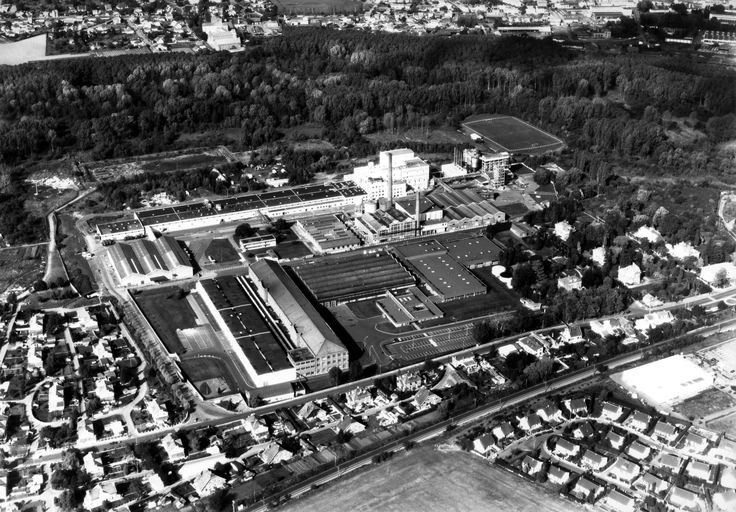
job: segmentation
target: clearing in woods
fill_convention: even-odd
[[[283,506],[283,512],[323,512],[327,503],[330,510],[348,510],[352,512],[392,512],[450,510],[464,511],[564,512],[583,511],[583,507],[563,499],[549,491],[545,487],[524,479],[465,452],[441,452],[425,446],[397,455],[395,459],[359,472],[309,496]]]

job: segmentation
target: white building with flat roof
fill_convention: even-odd
[[[356,167],[353,174],[346,176],[346,180],[354,182],[368,193],[367,200],[376,200],[382,197],[387,198],[401,197],[406,194],[408,186],[415,191],[428,189],[430,176],[429,164],[416,156],[414,152],[408,149],[397,149],[380,153],[378,165],[372,162],[365,166]],[[393,189],[389,195],[389,188]]]

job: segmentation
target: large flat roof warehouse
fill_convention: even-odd
[[[483,294],[487,292],[486,286],[464,267],[449,255],[445,253],[414,258],[408,260],[409,264],[415,268],[416,272],[425,283],[442,301],[446,301]]]
[[[132,219],[128,220],[123,220],[106,223],[101,223],[97,224],[97,229],[99,234],[104,235],[122,233],[143,230],[143,224],[137,219]]]
[[[484,236],[480,236],[452,242],[449,242],[444,244],[449,254],[456,260],[467,267],[471,268],[493,264],[499,261],[504,248],[494,240],[491,240]]]
[[[407,270],[388,253],[384,251],[373,253],[365,251],[358,251],[336,256],[317,258],[291,268],[320,303],[339,303],[382,295],[388,290],[407,288],[415,284],[415,280]]]
[[[713,384],[713,376],[704,370],[693,361],[681,355],[676,355],[661,360],[622,372],[613,376],[613,379],[631,391],[643,396],[655,405],[660,404],[674,405],[705,390]]]

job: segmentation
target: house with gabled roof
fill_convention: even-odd
[[[619,512],[633,512],[635,509],[635,499],[614,489],[604,498],[605,504],[612,510]]]
[[[639,442],[635,440],[629,447],[626,452],[629,456],[635,459],[640,460],[646,459],[649,455],[651,451],[650,447]]]
[[[99,454],[95,452],[88,452],[83,458],[83,463],[85,471],[93,478],[102,478],[104,475],[104,466],[102,462]]]
[[[608,463],[608,459],[604,456],[597,453],[589,449],[584,452],[584,453],[580,462],[582,466],[587,467],[593,470],[598,471],[602,469]]]
[[[675,426],[661,420],[656,423],[653,433],[653,436],[657,437],[669,443],[670,443],[676,439],[678,435],[677,429]]]
[[[705,438],[694,433],[689,432],[686,436],[685,439],[685,446],[692,451],[699,453],[703,453],[708,446],[708,442]]]
[[[213,471],[208,469],[199,474],[192,482],[192,485],[197,493],[201,497],[206,497],[223,488],[227,485],[227,481],[224,477]]]
[[[587,500],[592,495],[595,499],[603,492],[604,488],[597,484],[582,476],[576,483],[574,488],[572,492],[577,495]]]
[[[641,473],[641,468],[636,464],[622,457],[617,457],[617,458],[607,472],[620,480],[627,482],[634,480]]]
[[[110,482],[100,482],[85,494],[84,503],[84,508],[91,510],[102,507],[105,502],[111,503],[117,501],[121,498],[114,483]]]
[[[692,460],[688,465],[686,470],[688,475],[692,477],[707,481],[710,480],[712,468],[709,464]]]
[[[604,402],[602,408],[601,412],[600,417],[612,421],[617,421],[623,414],[623,409],[620,405],[609,402]]]
[[[533,413],[520,418],[519,419],[519,425],[521,429],[530,432],[538,429],[542,427],[542,422],[540,417],[537,414]]]
[[[640,487],[646,491],[655,494],[659,493],[666,490],[669,486],[669,482],[666,481],[651,473],[644,473],[635,484],[636,486]]]
[[[532,476],[538,474],[543,468],[543,463],[539,460],[527,455],[522,462],[522,471]]]
[[[161,441],[161,446],[167,454],[169,461],[174,462],[185,458],[186,456],[182,441],[178,437],[174,437],[170,432]]]
[[[426,410],[440,403],[442,400],[439,396],[433,393],[426,388],[420,388],[414,396],[413,401],[415,407],[417,411],[421,411]]]
[[[606,440],[610,443],[611,447],[617,450],[621,449],[625,440],[625,438],[612,430],[606,435]]]
[[[562,412],[555,404],[550,403],[543,407],[537,410],[537,414],[545,421],[549,423],[555,423],[563,421],[563,417]]]
[[[586,400],[582,398],[566,401],[565,403],[566,407],[573,415],[578,416],[584,416],[588,414],[588,408]]]
[[[636,410],[632,414],[628,421],[630,427],[640,431],[645,432],[649,428],[649,424],[652,417],[640,411]]]
[[[548,477],[549,481],[555,484],[562,485],[567,483],[570,479],[571,473],[567,470],[552,464],[548,472]]]
[[[583,342],[585,338],[583,336],[582,330],[580,326],[575,325],[564,328],[560,335],[560,340],[564,343],[575,344]]]
[[[573,432],[573,436],[577,439],[586,439],[594,435],[596,431],[588,422],[582,422]]]
[[[675,455],[666,453],[660,457],[659,461],[659,465],[672,471],[672,472],[676,472],[679,470],[681,463],[681,459]]]
[[[492,430],[492,433],[496,439],[500,441],[514,434],[514,429],[509,422],[504,422],[497,426]]]
[[[579,452],[581,448],[579,445],[570,442],[565,439],[559,438],[557,441],[554,451],[556,455],[564,457],[569,458],[576,456]]]
[[[691,510],[699,510],[699,504],[698,495],[687,490],[677,487],[673,487],[666,500],[670,504],[680,509]]]
[[[492,449],[495,445],[493,434],[487,433],[474,440],[473,445],[474,451],[482,455],[486,456]]]

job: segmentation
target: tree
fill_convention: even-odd
[[[46,282],[41,279],[39,279],[33,283],[33,287],[34,291],[38,292],[40,291],[44,291],[48,290],[48,286]]]
[[[730,281],[727,270],[722,268],[718,270],[715,274],[713,284],[717,288],[724,288],[730,285]]]
[[[538,185],[543,186],[548,185],[552,180],[554,176],[552,172],[545,168],[541,168],[536,170],[534,174],[534,180]]]
[[[62,494],[54,498],[54,503],[59,509],[64,510],[72,510],[76,509],[79,504],[74,491],[67,489],[62,492]]]
[[[362,365],[359,360],[355,360],[350,363],[349,368],[349,380],[352,382],[359,380],[362,376],[364,370]]]
[[[131,482],[127,492],[134,494],[138,500],[144,498],[147,494],[147,488],[142,479],[136,479]]]
[[[333,367],[329,370],[328,375],[332,381],[334,386],[338,386],[340,384],[342,376],[342,372],[340,368],[338,367]]]
[[[450,405],[449,400],[445,400],[440,403],[437,408],[437,412],[440,419],[441,420],[446,420],[449,416],[450,409]]]
[[[258,231],[251,227],[250,223],[244,223],[239,225],[238,225],[235,231],[235,236],[240,239],[243,238],[247,238],[252,236]]]
[[[17,294],[14,292],[10,292],[7,296],[6,302],[9,304],[16,304],[17,302]]]
[[[228,489],[221,489],[212,494],[209,500],[209,505],[208,510],[212,510],[218,512],[230,509],[231,505],[236,495],[229,493]]]

